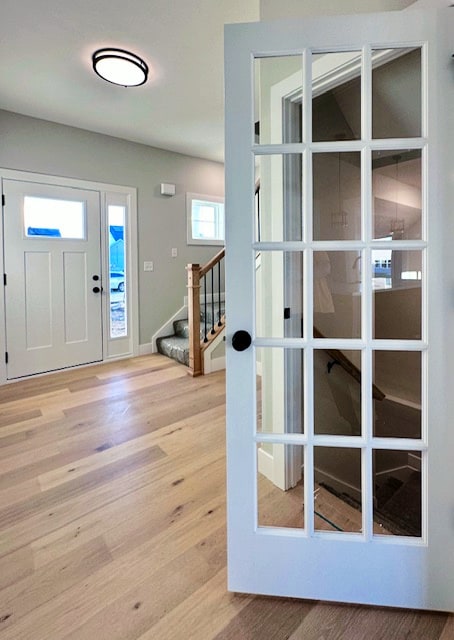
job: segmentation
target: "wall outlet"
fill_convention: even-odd
[[[146,271],[152,271],[154,270],[154,266],[152,261],[144,261],[143,270]]]
[[[178,252],[177,248],[172,248],[171,251],[171,256],[174,258],[178,256]]]

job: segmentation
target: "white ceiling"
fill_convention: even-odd
[[[0,15],[0,108],[153,146],[213,160],[223,161],[223,27],[225,23],[255,21],[259,19],[259,0],[1,0]],[[112,46],[131,50],[145,59],[151,68],[149,81],[144,86],[127,89],[104,82],[91,70],[92,51],[105,46]]]

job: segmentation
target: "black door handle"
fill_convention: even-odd
[[[99,275],[93,275],[92,278],[94,281],[98,281],[99,279]]]
[[[103,289],[97,286],[96,286],[94,287],[93,287],[92,291],[95,293],[100,293],[102,290]]]
[[[232,341],[232,347],[237,351],[243,351],[247,349],[251,345],[252,341],[251,335],[247,331],[243,330],[238,330],[233,334]]]

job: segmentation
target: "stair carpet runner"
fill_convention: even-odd
[[[158,338],[157,345],[158,352],[184,365],[189,366],[189,327],[188,318],[174,321],[174,334]],[[213,319],[213,309],[211,303],[207,309],[206,316],[207,331],[209,332],[212,326],[217,324],[220,315],[223,316],[225,312],[224,303],[221,303],[221,307],[217,304],[214,305],[214,322]],[[201,317],[201,341],[204,337],[205,325],[205,314],[202,310]]]

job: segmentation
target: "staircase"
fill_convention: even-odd
[[[189,366],[189,323],[187,317],[186,319],[178,320],[173,323],[174,329],[174,333],[171,335],[158,338],[156,342],[158,352],[184,365]]]
[[[173,323],[174,331],[172,335],[160,337],[156,341],[158,352],[184,365],[189,366],[189,318],[177,320]],[[223,301],[222,303],[208,303],[206,311],[203,307],[200,314],[200,341],[204,341],[206,333],[209,335],[212,327],[217,325],[219,321],[225,314],[225,305]]]
[[[387,479],[385,483],[376,489],[375,498],[377,504],[376,511],[376,516],[378,520],[383,522],[386,528],[393,533],[400,535],[421,536],[421,472],[413,470],[404,482],[391,476]]]

